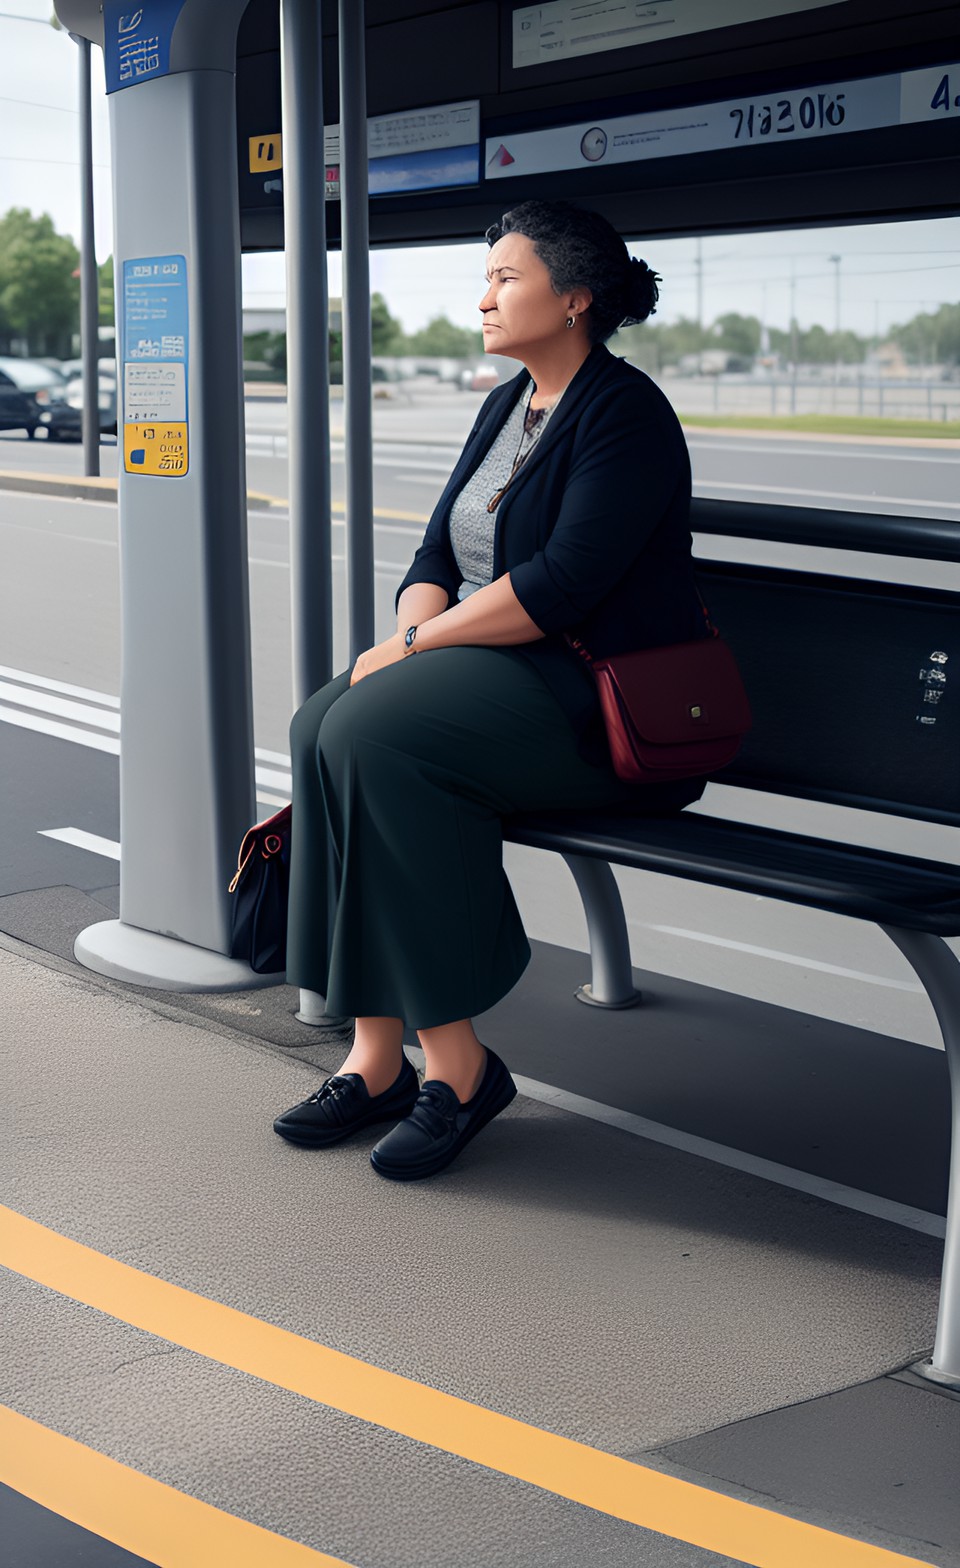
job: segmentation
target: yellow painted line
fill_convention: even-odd
[[[216,1563],[231,1568],[351,1568],[350,1564],[269,1531],[180,1492],[0,1405],[0,1479],[14,1490],[60,1516],[161,1568],[209,1568]]]
[[[426,525],[431,520],[421,511],[393,511],[387,506],[374,506],[373,517],[388,517],[393,522],[421,522]],[[289,506],[290,502],[282,495],[268,495],[261,491],[247,491],[246,499],[256,501],[268,506]],[[347,508],[335,499],[329,510],[344,516]]]
[[[0,1206],[0,1264],[23,1276],[176,1345],[337,1410],[627,1522],[761,1568],[893,1568],[918,1561],[711,1491],[457,1398],[349,1356],[125,1265]]]

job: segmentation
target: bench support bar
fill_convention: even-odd
[[[937,935],[885,925],[881,927],[911,964],[929,996],[941,1029],[949,1068],[952,1108],[952,1136],[946,1232],[937,1332],[932,1361],[918,1363],[911,1369],[938,1383],[960,1390],[960,962],[945,941]]]
[[[634,987],[627,930],[619,888],[611,868],[607,862],[591,857],[564,853],[562,857],[573,875],[581,897],[587,924],[592,969],[590,982],[577,990],[575,998],[589,1005],[617,1009],[634,1007],[642,1001],[642,993]]]

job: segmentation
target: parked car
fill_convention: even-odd
[[[461,390],[488,391],[499,384],[499,377],[497,371],[492,367],[484,366],[466,368],[460,374],[458,385]]]
[[[9,357],[0,357],[0,429],[25,429],[28,439],[33,438],[43,419],[43,414],[58,406],[64,398],[67,383],[61,372],[38,361]]]
[[[63,399],[42,412],[40,418],[50,440],[82,440],[83,379],[81,374],[73,374],[67,383]],[[99,362],[98,381],[99,432],[117,433],[117,383],[115,361],[104,359]]]

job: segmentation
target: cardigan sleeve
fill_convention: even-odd
[[[557,519],[543,549],[508,573],[519,604],[545,634],[566,630],[582,621],[617,585],[656,530],[681,484],[689,485],[689,462],[681,428],[670,410],[668,415],[646,394],[632,389],[608,399],[601,398],[581,417]]]
[[[436,523],[436,512],[428,525],[425,536],[396,592],[395,599],[395,614],[398,609],[400,597],[409,585],[424,582],[434,584],[446,590],[449,602],[448,607],[457,601],[459,588],[463,580],[450,547],[442,537],[443,529]]]

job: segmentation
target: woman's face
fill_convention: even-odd
[[[567,317],[572,314],[579,316],[590,304],[592,296],[588,289],[578,288],[555,294],[548,269],[535,251],[533,242],[525,235],[509,232],[492,245],[487,258],[487,275],[490,286],[478,305],[483,315],[484,350],[521,360],[528,351],[561,337],[574,335],[566,326]],[[584,334],[587,326],[578,322],[577,333]]]

